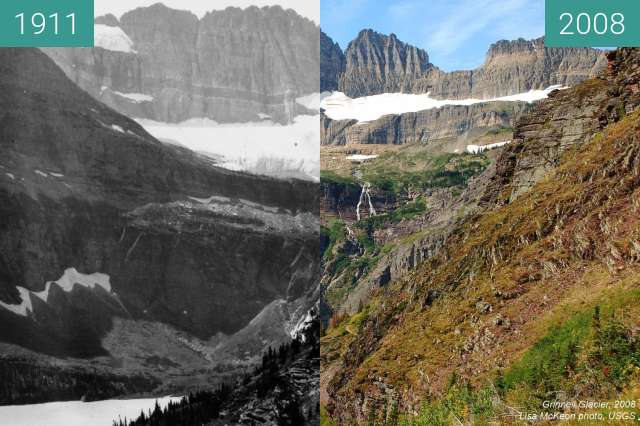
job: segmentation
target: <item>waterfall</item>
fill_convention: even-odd
[[[366,194],[368,201],[370,212],[370,216],[375,216],[376,214],[376,212],[372,203],[370,194],[369,189],[370,188],[369,184],[366,184]]]
[[[368,202],[369,208],[369,216],[375,216],[376,212],[373,206],[369,190],[370,188],[370,184],[366,182],[362,185],[362,190],[356,208],[356,212],[357,220],[360,221],[361,219],[360,208],[362,204],[364,198],[366,197]]]

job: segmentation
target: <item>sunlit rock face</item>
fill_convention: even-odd
[[[322,75],[327,77],[327,82],[334,81],[329,77],[336,74],[335,67],[343,65],[337,81],[337,89],[353,98],[384,93],[429,93],[436,99],[465,99],[469,98],[486,99],[516,94],[557,85],[573,85],[597,74],[606,64],[603,52],[595,49],[579,48],[545,48],[543,38],[532,40],[519,39],[512,41],[502,40],[490,46],[484,65],[474,70],[445,72],[430,62],[426,51],[401,41],[393,34],[387,36],[371,30],[363,30],[347,47],[344,53],[345,62],[340,62],[336,47],[328,36],[324,39],[321,59]],[[333,90],[334,85],[326,84],[327,90]]]

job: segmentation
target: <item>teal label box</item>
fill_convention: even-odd
[[[0,0],[0,47],[94,47],[94,0]]]
[[[640,47],[640,0],[545,0],[545,46],[550,47]]]

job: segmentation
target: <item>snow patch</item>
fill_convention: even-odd
[[[155,98],[149,95],[137,93],[122,93],[117,91],[113,91],[113,93],[121,97],[125,98],[134,102],[135,103],[137,103],[152,102]]]
[[[492,143],[494,144],[480,145],[467,145],[466,150],[469,153],[474,154],[478,154],[483,152],[501,147],[510,143],[512,141],[502,141],[504,142]]]
[[[346,157],[347,160],[358,162],[363,162],[369,160],[374,159],[378,157],[378,155],[372,155],[354,154],[356,155],[351,155]]]
[[[113,129],[113,130],[124,134],[125,133],[124,129],[120,126],[113,124],[112,126],[111,124],[111,129]]]
[[[513,102],[520,101],[529,103],[547,98],[551,91],[564,88],[558,84],[543,90],[534,90],[524,93],[490,99],[437,100],[431,97],[429,93],[421,94],[388,93],[357,98],[351,98],[341,92],[325,93],[321,96],[320,106],[325,110],[325,114],[330,118],[336,120],[350,120],[354,119],[360,122],[366,122],[375,120],[385,115],[406,113],[438,108],[448,105],[471,105],[481,103],[501,101]]]
[[[34,172],[39,175],[45,178],[49,177],[48,176],[48,174],[39,170],[35,170]]]
[[[50,172],[49,174],[52,176],[59,178],[65,177],[63,176],[65,175],[58,173]]]
[[[35,296],[47,303],[52,282],[55,283],[65,292],[71,292],[76,284],[82,286],[92,289],[99,286],[111,293],[110,277],[106,274],[98,273],[88,274],[90,275],[80,273],[74,268],[67,268],[59,280],[47,282],[43,291],[39,292],[33,292],[23,287],[17,286],[21,300],[21,304],[7,304],[0,301],[1,306],[19,315],[26,316],[28,313],[33,311],[31,300],[31,295]]]
[[[12,180],[15,180],[15,176],[11,173],[5,173],[7,177],[8,177]]]
[[[314,317],[314,311],[313,309],[309,311],[308,310],[306,315],[300,319],[296,325],[290,333],[291,338],[296,339],[302,342],[302,343],[306,343],[306,336],[308,331],[313,327]]]
[[[30,291],[22,287],[16,286],[17,290],[19,291],[19,295],[21,299],[21,303],[16,305],[17,304],[8,304],[0,301],[0,306],[18,315],[27,316],[27,313],[33,310],[30,295]]]
[[[110,426],[118,418],[135,419],[142,411],[148,414],[148,410],[153,410],[156,403],[163,409],[171,402],[179,402],[182,398],[167,396],[156,399],[152,398],[138,399],[115,399],[90,402],[74,401],[54,402],[35,404],[0,406],[0,418],[9,419],[12,426],[75,426],[98,425]]]
[[[94,24],[94,43],[95,47],[100,47],[106,50],[130,53],[137,53],[133,48],[133,42],[120,27],[114,27],[101,24]]]

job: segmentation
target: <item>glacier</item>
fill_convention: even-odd
[[[465,106],[482,103],[502,101],[507,102],[526,102],[530,103],[547,98],[550,92],[565,88],[559,85],[554,85],[542,90],[533,90],[526,92],[497,98],[487,99],[437,100],[431,97],[429,93],[423,94],[387,93],[357,98],[351,98],[341,92],[324,92],[321,97],[320,107],[325,110],[325,115],[334,120],[356,120],[360,122],[369,122],[386,115],[394,115],[431,109],[451,105]]]

